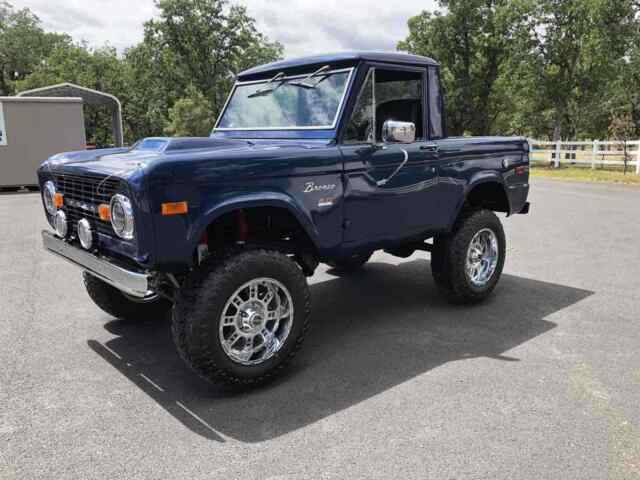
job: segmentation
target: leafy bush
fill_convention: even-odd
[[[174,105],[169,111],[170,124],[164,129],[166,134],[172,136],[187,136],[204,137],[209,135],[215,121],[214,114],[207,99],[195,86],[191,85],[187,88],[186,96],[176,101]]]

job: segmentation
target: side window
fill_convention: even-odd
[[[443,138],[442,100],[439,76],[439,71],[435,68],[430,68],[429,71],[429,122],[430,137],[433,139]]]
[[[351,117],[347,125],[344,137],[344,143],[349,144],[370,143],[374,142],[373,119],[373,69],[370,69],[359,95]]]
[[[381,140],[383,123],[388,120],[394,120],[414,123],[416,127],[416,140],[423,140],[425,136],[423,107],[424,103],[423,72],[372,68],[369,72],[359,95],[353,112],[345,131],[344,144],[373,143]]]
[[[383,125],[385,121],[392,120],[415,123],[416,128],[416,141],[424,140],[424,115],[423,72],[396,70],[375,69],[376,129],[376,139],[381,139]]]

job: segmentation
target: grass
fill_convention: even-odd
[[[532,165],[531,170],[531,176],[536,177],[547,178],[570,181],[592,182],[613,183],[633,185],[640,186],[640,175],[635,175],[635,166],[632,166],[625,176],[621,170],[611,170],[597,169],[593,170],[587,167],[562,167],[557,169],[546,166],[538,166]]]

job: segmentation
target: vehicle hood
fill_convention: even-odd
[[[306,149],[321,148],[331,142],[324,140],[258,140],[254,141],[216,138],[169,138],[159,137],[144,139],[132,147],[77,151],[58,154],[53,156],[43,163],[41,170],[55,173],[112,175],[125,178],[145,170],[160,162],[183,161],[190,158],[197,159],[205,158],[210,159],[223,158],[232,152],[235,156],[246,154],[247,158],[268,151],[275,156],[279,150],[284,154],[295,149]]]

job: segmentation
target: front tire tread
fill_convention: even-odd
[[[187,277],[182,287],[173,311],[172,332],[174,342],[181,357],[198,375],[209,381],[216,383],[220,382],[238,386],[254,386],[270,381],[282,373],[300,349],[310,326],[311,299],[305,276],[295,262],[285,255],[276,251],[260,250],[237,251],[232,250],[210,257]],[[211,323],[217,333],[219,321],[210,322],[211,317],[210,312],[217,312],[224,295],[226,285],[237,283],[236,279],[246,272],[246,268],[252,268],[261,263],[268,263],[282,271],[286,271],[296,290],[302,298],[296,303],[295,292],[290,292],[294,300],[294,311],[302,310],[302,327],[290,347],[284,346],[283,351],[287,350],[285,358],[279,360],[274,367],[256,375],[246,375],[247,367],[235,366],[226,361],[217,361],[216,357],[220,358],[220,352],[213,352],[211,342]],[[278,358],[277,354],[265,363]],[[295,314],[294,321],[298,321],[299,317]],[[220,346],[216,342],[215,349]]]

